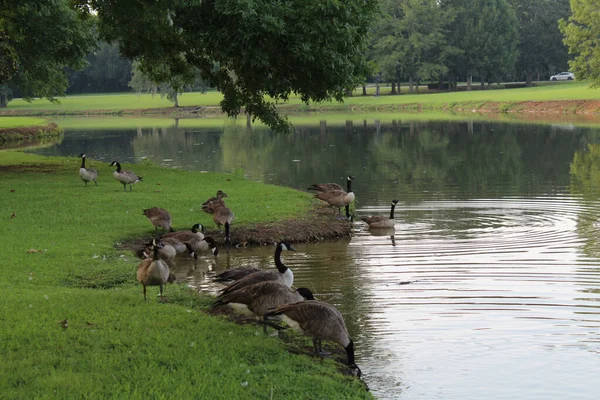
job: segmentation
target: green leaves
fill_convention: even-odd
[[[125,56],[139,60],[143,71],[156,81],[164,81],[175,75],[187,76],[189,70],[197,68],[203,77],[224,94],[223,108],[231,117],[239,114],[242,109],[276,129],[288,128],[287,121],[276,113],[272,102],[264,99],[266,94],[274,100],[284,100],[292,93],[298,93],[305,102],[342,99],[346,90],[358,82],[366,72],[365,50],[369,24],[378,3],[374,0],[358,0],[311,2],[295,0],[232,0],[220,1],[208,0],[200,2],[159,0],[151,3],[130,0],[114,1],[94,0],[89,3],[97,9],[100,20],[100,31],[105,39],[119,41],[121,50]]]
[[[560,20],[560,29],[565,36],[564,43],[569,47],[569,52],[576,55],[574,59],[569,62],[571,69],[576,75],[578,79],[589,79],[591,87],[600,87],[600,10],[596,1],[590,0],[572,0],[571,3],[572,16],[567,20]]]
[[[86,55],[96,44],[92,29],[94,20],[85,10],[71,7],[69,0],[42,0],[34,2],[26,2],[15,0],[2,1],[0,11],[0,84],[12,83],[19,86],[24,98],[46,97],[51,100],[63,94],[67,86],[67,82],[64,67],[78,68],[84,65]]]

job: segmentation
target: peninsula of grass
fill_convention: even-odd
[[[7,141],[26,140],[30,140],[48,137],[58,136],[62,133],[62,129],[55,123],[50,122],[42,118],[32,117],[0,117],[0,144]]]
[[[417,112],[421,111],[508,113],[569,114],[596,114],[600,112],[600,90],[590,89],[586,82],[546,82],[542,85],[526,88],[481,90],[433,93],[424,89],[422,94],[407,94],[405,87],[403,93],[398,95],[389,95],[389,87],[381,88],[381,96],[374,96],[372,87],[367,96],[363,96],[360,89],[342,103],[330,102],[303,104],[298,96],[291,96],[288,101],[279,103],[278,107],[282,113],[292,114],[314,112]],[[52,103],[46,100],[35,100],[31,104],[19,99],[12,100],[7,108],[0,110],[0,116],[13,115],[47,116],[76,115],[104,115],[127,116],[156,115],[168,117],[193,117],[222,116],[219,103],[223,98],[219,92],[212,91],[205,93],[183,93],[179,99],[180,107],[175,109],[169,101],[156,95],[128,93],[68,96],[60,99],[60,104]]]
[[[234,227],[301,217],[313,207],[310,195],[290,189],[248,181],[240,174],[206,174],[159,168],[147,163],[126,166],[145,178],[128,193],[111,175],[113,169],[106,164],[88,160],[88,166],[99,169],[99,185],[84,186],[78,175],[80,159],[74,158],[49,158],[10,151],[0,152],[0,215],[3,219],[2,251],[3,266],[0,284],[3,294],[0,303],[0,350],[3,356],[0,372],[0,390],[3,398],[44,399],[71,398],[183,399],[314,398],[372,398],[361,381],[343,374],[338,363],[288,351],[280,339],[263,335],[261,327],[235,324],[222,317],[206,314],[212,298],[200,294],[181,283],[165,287],[166,303],[159,302],[151,289],[148,301],[143,300],[141,286],[134,280],[138,261],[132,251],[117,249],[118,243],[153,234],[153,227],[142,214],[142,209],[154,206],[164,207],[171,212],[175,229],[189,228],[196,221],[211,226],[210,216],[200,211],[199,202],[223,188],[229,195],[228,204],[236,213]],[[310,339],[299,337],[307,346]]]

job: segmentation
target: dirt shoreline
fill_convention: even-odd
[[[31,126],[8,128],[0,128],[0,143],[7,141],[14,141],[35,139],[47,137],[59,136],[64,131],[55,123],[49,123],[48,125],[42,126]]]
[[[263,224],[244,225],[238,226],[233,224],[231,230],[232,247],[260,246],[271,245],[279,241],[284,240],[294,243],[317,242],[328,240],[337,240],[351,237],[352,227],[352,221],[337,218],[337,212],[333,214],[331,206],[317,204],[304,216],[297,218],[293,218],[271,223]],[[154,236],[148,235],[143,237],[132,239],[125,239],[119,242],[117,249],[131,251],[141,258],[143,250],[145,244],[151,242]],[[224,235],[217,230],[209,228],[204,234],[212,237],[220,248],[225,246]]]

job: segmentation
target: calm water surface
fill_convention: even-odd
[[[390,200],[398,198],[395,229],[371,233],[361,221],[354,222],[352,239],[316,244],[296,244],[297,253],[284,253],[284,262],[294,270],[296,286],[311,287],[321,298],[341,308],[357,345],[357,360],[373,393],[381,399],[596,399],[600,390],[600,303],[599,182],[594,178],[600,169],[600,129],[563,126],[474,123],[413,123],[402,121],[382,125],[372,121],[335,126],[300,127],[295,134],[278,135],[265,130],[248,131],[237,126],[220,129],[147,129],[115,131],[68,131],[61,145],[37,151],[42,154],[75,156],[84,150],[93,160],[133,162],[148,158],[162,165],[200,171],[229,171],[242,167],[248,178],[302,189],[315,182],[342,182],[346,173],[356,176],[357,215],[388,214]],[[209,278],[218,270],[250,264],[272,267],[273,247],[236,249],[220,255],[216,263],[203,260],[196,266],[178,265],[178,276],[203,290],[216,290]]]

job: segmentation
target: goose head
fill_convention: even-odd
[[[289,243],[285,241],[280,241],[278,245],[281,250],[294,251],[296,251]]]

